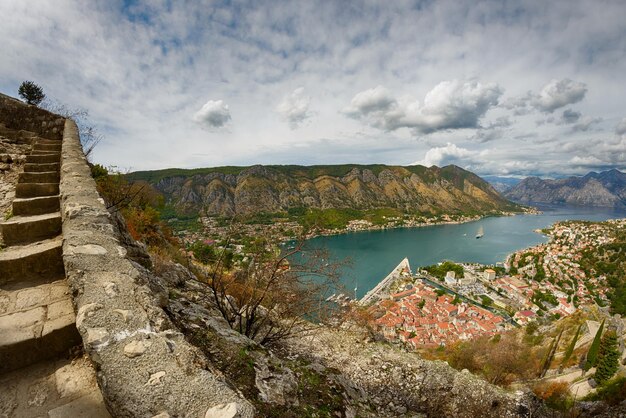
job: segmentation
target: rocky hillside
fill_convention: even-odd
[[[458,213],[497,211],[516,211],[520,208],[504,199],[493,187],[476,175],[453,165],[443,167],[364,165],[304,166],[265,166],[258,165],[250,167],[222,167],[190,170],[170,169],[166,170],[129,173],[129,180],[143,180],[149,182],[180,210],[193,211],[204,211],[210,215],[234,216],[265,212],[271,213],[287,211],[292,208],[317,208],[321,209],[340,208],[362,209],[393,208],[409,212],[435,212]]]
[[[582,177],[572,177],[555,180],[546,180],[535,177],[526,178],[520,183],[506,192],[505,196],[513,201],[558,204],[570,204],[605,207],[626,208],[626,174],[614,169],[600,173],[592,172]]]

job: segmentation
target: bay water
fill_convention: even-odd
[[[348,296],[360,298],[388,274],[404,257],[408,257],[413,272],[417,267],[434,264],[447,260],[458,262],[475,262],[485,264],[494,264],[505,261],[510,253],[545,242],[548,238],[535,230],[549,227],[555,222],[565,220],[582,220],[599,221],[626,217],[626,212],[609,208],[597,208],[566,206],[537,206],[543,213],[536,215],[523,215],[496,217],[490,217],[467,223],[356,232],[330,236],[317,237],[307,241],[307,246],[327,249],[331,257],[331,261],[349,259],[350,265],[341,268],[341,281],[349,292]],[[482,226],[484,234],[480,239],[475,239]]]

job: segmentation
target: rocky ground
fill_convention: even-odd
[[[255,407],[259,416],[297,417],[302,416],[381,417],[407,416],[504,417],[537,416],[542,407],[531,394],[524,392],[511,393],[489,384],[466,371],[458,372],[443,362],[425,361],[415,354],[405,352],[387,344],[370,341],[361,331],[323,327],[289,339],[272,348],[264,347],[230,329],[211,304],[203,285],[193,280],[188,271],[179,265],[171,265],[166,268],[160,267],[163,286],[168,288],[169,303],[166,309],[176,324],[193,344],[201,348],[217,372],[224,375]]]

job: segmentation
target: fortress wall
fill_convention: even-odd
[[[61,208],[63,223],[63,256],[65,268],[77,311],[77,327],[82,337],[85,349],[96,366],[98,380],[108,409],[115,417],[149,417],[158,416],[203,417],[207,416],[244,417],[253,416],[253,408],[218,376],[212,372],[203,355],[186,341],[183,336],[171,323],[162,308],[167,301],[167,295],[161,295],[161,301],[150,288],[151,277],[149,272],[126,258],[126,250],[119,242],[109,213],[97,191],[81,146],[76,124],[67,119],[64,130],[61,169]]]
[[[43,137],[50,139],[55,139],[60,140],[63,136],[64,118],[32,105],[28,105],[20,101],[0,93],[0,120],[7,128],[15,130],[24,130],[34,132]]]

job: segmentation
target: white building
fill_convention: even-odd
[[[484,270],[484,276],[486,280],[495,280],[496,276],[496,272],[492,269],[488,269]]]
[[[446,284],[449,285],[456,285],[457,281],[455,277],[456,276],[454,271],[448,271],[446,274],[445,279],[444,279]]]
[[[474,275],[467,272],[465,272],[464,275],[464,277],[458,279],[458,283],[461,285],[468,285],[472,284],[476,282],[476,279]]]

